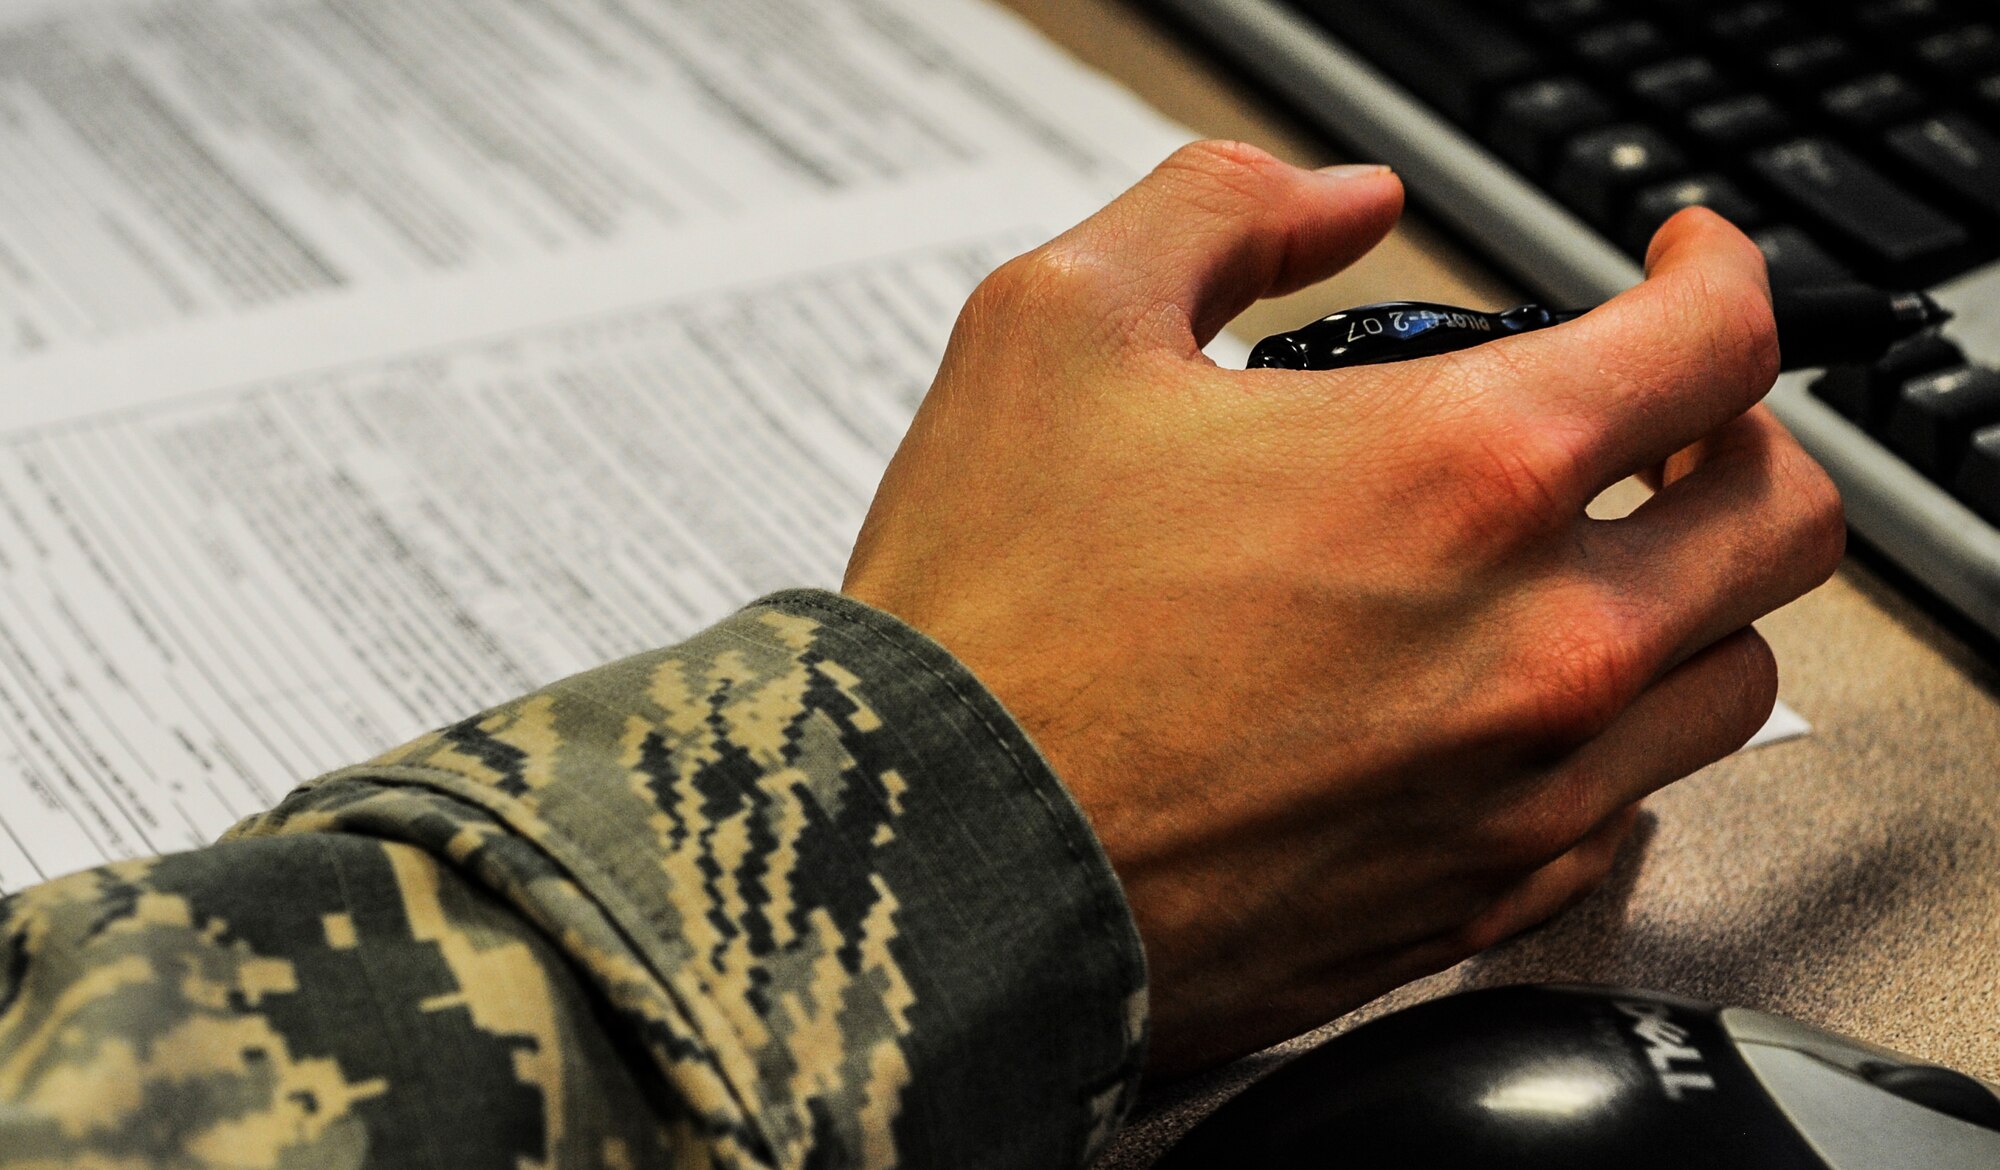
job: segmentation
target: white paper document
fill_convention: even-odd
[[[486,272],[500,279],[520,261],[784,213],[802,201],[907,187],[913,180],[1003,165],[1039,168],[1104,194],[1132,179],[1132,152],[1158,146],[1161,123],[992,13],[958,0],[934,4],[868,0],[81,0],[36,4],[0,6],[0,355],[19,358],[195,319],[392,286],[431,273]]]
[[[307,778],[569,673],[687,635],[773,587],[835,584],[876,481],[930,379],[962,299],[991,268],[1087,215],[1187,137],[990,8],[963,0],[159,0],[27,7],[0,35],[0,309],[8,341],[0,436],[0,891],[110,860],[199,845]]]

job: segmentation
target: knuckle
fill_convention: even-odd
[[[1697,205],[1682,208],[1664,221],[1658,231],[1665,232],[1671,227],[1674,231],[1698,230],[1704,228],[1712,228],[1716,224],[1726,222],[1722,217],[1708,207]]]
[[[1198,203],[1213,206],[1216,202],[1266,198],[1287,168],[1283,162],[1264,150],[1243,142],[1228,140],[1203,140],[1178,148],[1160,167],[1156,173],[1188,194]]]
[[[1284,164],[1267,151],[1245,142],[1225,139],[1207,139],[1184,145],[1173,152],[1162,166],[1184,171],[1233,178],[1245,175],[1260,175],[1269,173]]]
[[[1494,828],[1488,854],[1503,874],[1518,875],[1539,870],[1572,850],[1590,831],[1592,822],[1578,793],[1579,785],[1565,781],[1553,784]]]
[[[1458,506],[1448,513],[1467,528],[1465,543],[1473,545],[1513,544],[1508,538],[1539,535],[1574,520],[1579,512],[1591,456],[1589,437],[1544,420],[1521,419],[1489,425],[1475,424],[1457,445],[1452,464]]]
[[[992,272],[968,297],[954,332],[954,346],[964,337],[1019,346],[1021,351],[1081,362],[1117,357],[1121,360],[1189,337],[1188,314],[1174,299],[1149,294],[1119,262],[1075,241],[1060,239],[1011,260]]]
[[[1082,250],[1056,241],[1014,258],[999,267],[977,286],[968,301],[968,308],[980,315],[1005,319],[1028,313],[1047,314],[1052,306],[1073,306],[1090,302],[1109,282],[1104,266]]]
[[[1522,671],[1526,689],[1520,706],[1526,740],[1559,750],[1576,747],[1597,737],[1619,717],[1643,685],[1642,655],[1637,650],[1638,639],[1627,628],[1627,619],[1608,606],[1602,606],[1596,618],[1577,617],[1566,631],[1555,636],[1529,658]]]
[[[1769,296],[1765,290],[1745,280],[1719,281],[1699,270],[1689,273],[1687,296],[1700,298],[1687,319],[1705,322],[1710,349],[1708,355],[1713,366],[1734,380],[1761,391],[1776,381],[1781,363],[1780,346]]]
[[[1721,713],[1721,722],[1730,727],[1738,744],[1748,740],[1768,719],[1778,696],[1779,674],[1774,654],[1762,636],[1753,629],[1744,631],[1729,648],[1729,665],[1725,695],[1727,706]]]
[[[1005,316],[1016,309],[1022,302],[1025,290],[1030,283],[1034,252],[1010,259],[987,275],[974,289],[965,303],[965,315],[979,318]]]
[[[1816,584],[1832,575],[1844,554],[1846,538],[1844,505],[1837,487],[1820,464],[1795,444],[1790,444],[1784,461],[1780,488],[1791,501],[1797,517],[1794,538],[1798,557]]]
[[[1775,381],[1780,368],[1780,351],[1775,322],[1767,293],[1754,282],[1739,279],[1723,280],[1705,269],[1691,268],[1651,280],[1648,290],[1652,329],[1658,336],[1675,339],[1669,366],[1678,376],[1741,389],[1747,399],[1759,395]],[[1662,360],[1657,351],[1646,358],[1656,368]]]

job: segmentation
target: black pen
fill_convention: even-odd
[[[1555,310],[1534,304],[1494,313],[1420,302],[1387,302],[1344,310],[1295,330],[1267,337],[1253,348],[1248,367],[1328,370],[1414,359],[1463,349],[1504,337],[1530,332],[1574,320],[1589,310]],[[1783,370],[1793,370],[1876,361],[1896,343],[1950,320],[1951,313],[1921,291],[1890,292],[1859,286],[1776,291],[1773,302]]]

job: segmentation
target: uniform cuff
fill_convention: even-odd
[[[500,898],[560,949],[610,1013],[607,1030],[650,1055],[663,1081],[661,1116],[760,1165],[1080,1166],[1106,1142],[1132,1103],[1145,1055],[1144,953],[1118,883],[1083,814],[1000,703],[939,645],[892,617],[830,592],[794,591],[770,596],[683,643],[588,671],[305,786],[271,812],[238,826],[239,837],[340,831],[412,843]]]
[[[822,652],[858,677],[858,691],[881,725],[849,746],[866,772],[901,777],[893,844],[876,852],[878,874],[899,902],[897,943],[915,1000],[910,1009],[911,1081],[896,1128],[906,1164],[975,1166],[1004,1160],[1017,1165],[1078,1165],[1104,1146],[1132,1104],[1145,1058],[1146,1000],[1143,948],[1121,888],[1082,811],[999,700],[939,644],[892,616],[837,594],[799,589],[769,596],[753,606],[812,618]]]

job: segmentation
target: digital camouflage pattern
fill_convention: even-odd
[[[1080,813],[997,702],[938,647],[893,619],[832,594],[801,591],[773,596],[683,644],[588,672],[309,784],[204,851],[103,867],[0,901],[0,1167],[755,1167],[1080,1165],[1106,1140],[1129,1105],[1143,1054],[1144,990],[1139,943],[1109,867]]]

